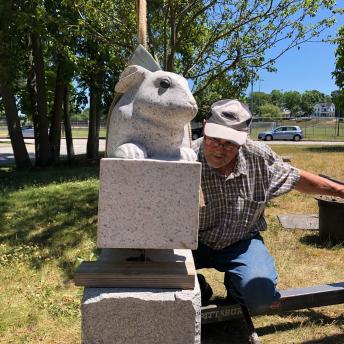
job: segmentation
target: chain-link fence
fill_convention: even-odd
[[[258,139],[258,133],[270,130],[277,127],[286,125],[291,126],[299,126],[303,131],[306,140],[344,140],[344,118],[304,118],[296,119],[274,118],[254,118],[252,123],[250,136],[254,139]],[[88,133],[88,121],[73,121],[72,123],[73,137],[77,138],[80,137],[87,137]],[[5,120],[0,120],[0,137],[8,137],[7,124]],[[106,122],[102,121],[100,125],[100,136],[105,138],[106,132]],[[62,125],[62,135],[64,135],[64,129]]]

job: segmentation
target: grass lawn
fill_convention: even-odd
[[[74,270],[82,260],[95,259],[98,253],[95,244],[96,238],[98,183],[98,168],[94,166],[82,166],[73,168],[59,167],[22,173],[2,168],[0,174],[0,343],[27,343],[74,344],[80,342],[80,315],[79,311],[82,289],[74,286],[72,279]],[[299,213],[317,213],[317,204],[313,197],[300,194],[294,191],[272,201],[265,212],[270,229],[262,235],[275,258],[280,277],[279,284],[281,289],[344,281],[343,263],[344,259],[344,246],[331,247],[318,242],[317,235],[313,232],[300,230],[284,231],[276,219],[276,214]],[[344,343],[344,304],[322,308],[301,310],[278,316],[260,316],[253,319],[262,343],[328,343]],[[333,147],[276,145],[272,148],[279,153],[291,157],[294,166],[344,180],[344,147]],[[226,343],[238,344],[247,342],[246,332],[240,320],[224,324],[209,325],[203,329],[203,344]],[[204,270],[215,292],[215,297],[225,296],[225,291],[222,285],[223,275],[212,270]]]

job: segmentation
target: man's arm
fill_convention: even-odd
[[[300,178],[295,187],[295,190],[306,193],[312,193],[324,195],[333,196],[344,198],[344,185],[327,179],[311,173],[303,170],[299,170]]]

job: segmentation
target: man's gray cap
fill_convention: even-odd
[[[215,102],[211,107],[211,115],[206,122],[204,129],[204,134],[207,136],[226,140],[242,146],[246,141],[250,124],[252,120],[252,116],[247,106],[238,100],[233,100],[225,99]]]

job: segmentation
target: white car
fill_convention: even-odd
[[[258,135],[258,139],[261,140],[271,141],[272,140],[290,140],[299,141],[304,138],[304,134],[299,126],[281,126],[276,128],[269,131],[259,133]]]

